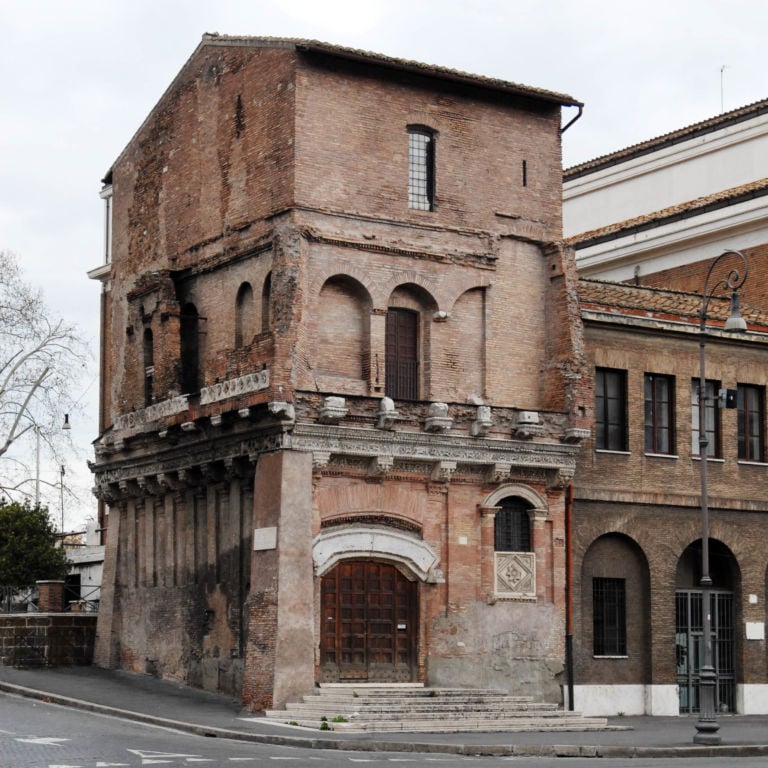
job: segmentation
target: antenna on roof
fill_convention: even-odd
[[[721,107],[721,115],[724,111],[724,72],[727,67],[728,66],[723,64],[720,68],[720,85]]]

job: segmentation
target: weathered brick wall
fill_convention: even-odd
[[[21,667],[89,665],[92,661],[97,618],[95,614],[72,613],[38,614],[10,614],[0,615],[0,664]]]
[[[652,287],[669,288],[699,294],[703,293],[706,276],[714,257],[719,256],[720,252],[714,252],[705,259],[685,264],[669,269],[647,274],[639,274],[638,281],[640,285]],[[768,286],[762,277],[766,272],[768,265],[768,243],[758,246],[740,249],[747,259],[749,272],[746,281],[740,290],[743,302],[761,310],[768,310]],[[730,257],[722,260],[710,279],[708,289],[712,289],[719,279],[725,279],[730,268],[737,268],[743,276],[742,261],[737,257]],[[738,239],[733,244],[738,248]]]

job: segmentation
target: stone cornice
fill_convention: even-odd
[[[298,424],[287,438],[287,448],[313,453],[313,467],[316,472],[338,472],[361,462],[368,462],[368,476],[425,474],[432,483],[447,483],[460,479],[493,483],[507,482],[513,477],[523,478],[528,482],[542,482],[548,487],[563,487],[574,476],[577,450],[575,445],[496,439],[468,439],[465,435],[434,434],[393,430],[373,430],[353,427]]]

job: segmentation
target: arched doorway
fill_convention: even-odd
[[[678,561],[676,576],[676,672],[681,714],[700,712],[699,677],[703,656],[703,594],[700,586],[702,543],[700,539],[687,547]],[[710,607],[713,659],[716,675],[715,706],[719,712],[735,712],[736,686],[736,623],[734,594],[739,584],[739,569],[733,554],[722,542],[710,539],[710,574],[713,584],[710,594]]]
[[[417,679],[418,608],[418,582],[407,577],[393,564],[373,560],[343,560],[321,577],[321,611],[320,676],[324,682],[409,682]]]

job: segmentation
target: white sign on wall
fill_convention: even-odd
[[[276,549],[277,543],[277,527],[264,527],[266,528],[255,529],[253,536],[253,551],[263,551]]]

